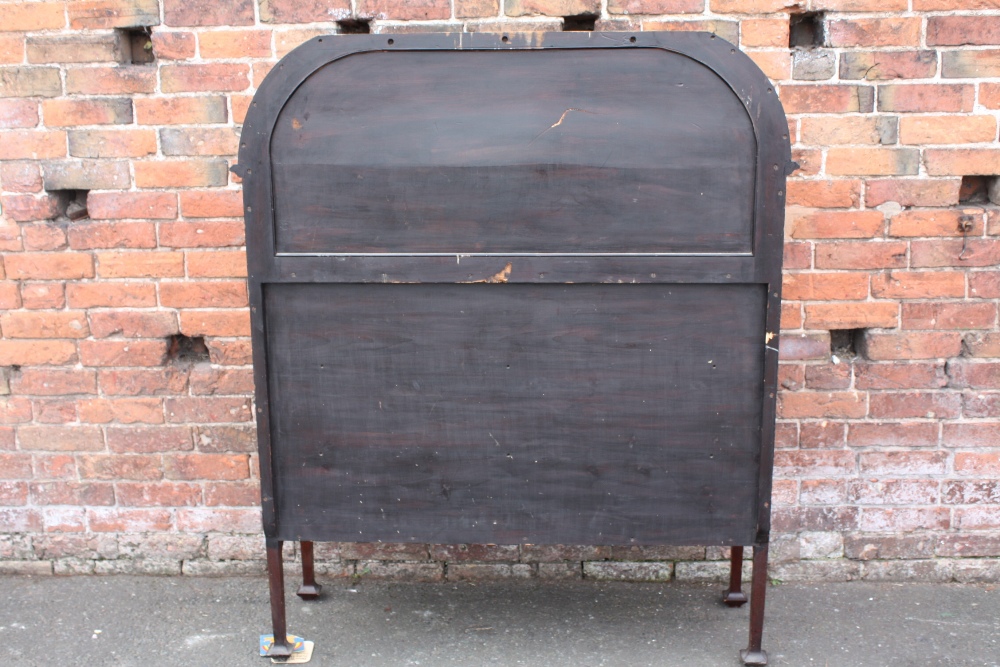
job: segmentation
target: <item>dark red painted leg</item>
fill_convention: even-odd
[[[753,567],[751,590],[750,623],[749,644],[748,648],[740,652],[740,656],[744,664],[750,666],[767,665],[767,653],[761,649],[763,628],[767,578],[768,544],[754,546]]]
[[[742,591],[742,569],[744,550],[743,546],[732,546],[731,549],[729,589],[725,593],[723,600],[725,604],[731,607],[739,607],[743,605],[747,602],[747,597]]]
[[[288,645],[285,609],[282,546],[282,541],[268,539],[266,543],[268,574],[274,643],[267,655],[272,657],[289,656],[292,652],[292,647]]]
[[[309,541],[300,541],[302,565],[303,582],[296,594],[303,600],[313,600],[319,598],[322,586],[316,583],[315,578],[313,548],[313,542]]]

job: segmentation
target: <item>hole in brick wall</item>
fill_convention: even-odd
[[[794,48],[812,48],[822,46],[825,40],[824,27],[824,14],[820,12],[804,12],[790,15],[789,28],[789,47]]]
[[[167,359],[168,363],[188,362],[197,363],[195,362],[209,361],[209,352],[203,337],[191,337],[181,334],[169,336],[168,343]]]
[[[563,16],[563,31],[594,31],[596,26],[596,21],[599,15],[587,13],[577,15]]]
[[[151,37],[151,31],[145,27],[119,29],[126,64],[143,65],[153,63],[155,59]]]
[[[1000,203],[1000,177],[993,176],[974,175],[976,176],[963,176],[959,193],[959,204],[991,202],[995,204]]]
[[[862,349],[864,329],[846,329],[842,330],[830,330],[831,352],[832,356],[849,359],[859,356]]]
[[[370,34],[371,31],[369,19],[363,19],[353,18],[351,19],[344,19],[337,22],[339,34]]]
[[[56,220],[65,219],[72,221],[80,220],[88,217],[87,204],[87,199],[88,191],[84,190],[48,190],[48,194],[56,197],[57,205],[57,211]]]

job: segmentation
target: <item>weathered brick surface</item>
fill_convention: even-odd
[[[241,0],[218,4],[175,0],[45,0],[0,4],[0,531],[0,571],[31,573],[260,573],[259,496],[240,180],[232,175],[242,122],[255,90],[279,57],[310,38],[337,33],[340,19],[369,19],[374,32],[559,30],[564,16],[594,13],[598,30],[709,31],[739,46],[772,78],[789,118],[793,157],[801,167],[788,178],[772,574],[784,579],[986,581],[1000,580],[1000,324],[1000,210],[987,199],[989,180],[1000,175],[1000,5],[991,0],[608,0],[333,0]],[[506,577],[721,581],[727,575],[726,549],[568,545],[332,545],[321,547],[319,569],[328,576],[471,581]],[[825,43],[814,49],[789,48],[789,14],[804,9],[825,12]],[[132,66],[124,35],[115,28],[147,28],[155,62]],[[87,219],[62,218],[69,196],[51,191],[86,191]],[[204,351],[192,359],[172,353],[179,334],[203,339]],[[984,193],[970,199],[962,182],[986,176]]]

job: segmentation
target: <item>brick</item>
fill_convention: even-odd
[[[0,366],[23,365],[58,365],[76,361],[76,346],[72,341],[64,340],[0,340]]]
[[[252,453],[257,451],[257,444],[256,433],[252,424],[250,425],[216,425],[208,426],[200,425],[195,428],[195,443],[198,450],[204,452],[216,453],[239,452]]]
[[[836,180],[792,180],[786,183],[786,203],[790,206],[800,206],[820,208],[856,208],[859,204],[861,193],[861,181],[852,179],[840,179]]]
[[[72,99],[46,100],[41,104],[46,126],[51,127],[67,127],[81,125],[116,124],[130,124],[133,119],[131,100],[122,98],[105,98],[84,100]]]
[[[281,30],[275,32],[275,45],[276,57],[281,58],[289,52],[302,44],[315,38],[330,34],[330,30],[321,28]],[[271,63],[253,63],[253,87],[257,88],[270,68]],[[238,118],[242,116],[237,115],[234,106],[234,116]]]
[[[53,399],[37,399],[32,401],[32,407],[35,423],[46,423],[58,424],[75,422],[77,418],[74,401],[60,398]]]
[[[28,280],[33,279],[48,280],[90,278],[94,277],[93,256],[87,253],[20,253],[4,255],[4,264],[9,279]]]
[[[965,233],[977,236],[982,234],[984,227],[984,213],[982,209],[972,208],[957,209],[911,210],[900,212],[891,219],[889,227],[889,235],[899,237],[961,236]]]
[[[161,457],[157,455],[110,455],[99,454],[95,455],[84,455],[77,458],[81,479],[116,480],[157,480],[163,478],[163,473],[161,469]]]
[[[249,398],[239,397],[182,397],[166,399],[165,408],[168,422],[177,423],[221,423],[244,422],[253,419]]]
[[[924,240],[915,240],[911,242],[911,268],[934,267],[990,267],[1000,263],[1000,243],[992,239],[976,239],[948,240],[944,239]],[[980,296],[974,291],[975,279],[979,274],[970,274],[970,296]]]
[[[834,300],[865,299],[868,293],[868,275],[859,273],[800,273],[783,275],[782,295],[787,300]]]
[[[22,230],[23,243],[25,250],[61,250],[66,248],[66,236],[62,227],[52,223],[42,223],[44,224],[23,225]]]
[[[37,509],[29,508],[0,508],[0,533],[14,533],[37,532],[41,531],[42,527],[42,521],[41,514]],[[27,570],[36,574],[38,570]]]
[[[995,303],[903,303],[902,308],[902,329],[988,329],[994,327],[997,320],[997,308]]]
[[[995,175],[998,170],[997,166],[1000,162],[1000,149],[926,149],[925,154],[925,159],[928,175]]]
[[[878,422],[880,423],[852,423],[849,427],[847,442],[851,447],[935,447],[938,443],[938,427],[937,423]]]
[[[172,219],[177,217],[177,195],[170,193],[109,192],[104,193],[90,192],[87,199],[87,207],[92,219]]]
[[[159,25],[159,4],[157,0],[76,0],[68,4],[70,27],[74,29],[99,29],[150,26]]]
[[[0,315],[0,327],[5,338],[85,338],[90,335],[86,317],[84,313],[79,311],[65,311],[61,312],[8,312]]]
[[[868,508],[862,510],[859,516],[858,528],[867,532],[890,532],[903,533],[924,530],[947,530],[950,526],[950,510],[938,508]]]
[[[1000,271],[976,272],[970,275],[970,296],[981,298],[1000,298]]]
[[[119,505],[127,507],[180,507],[197,505],[201,503],[202,494],[200,485],[194,483],[180,482],[120,482],[115,485]]]
[[[961,408],[961,397],[955,393],[935,392],[885,392],[871,394],[869,400],[869,416],[879,419],[894,419],[917,418],[937,419],[958,418]]]
[[[131,180],[127,163],[122,161],[90,160],[60,160],[41,162],[45,190],[86,190],[109,189],[128,189]]]
[[[166,93],[189,92],[210,92],[243,91],[249,87],[249,65],[241,63],[212,63],[192,65],[164,65],[161,69],[161,89]]]
[[[172,368],[164,369],[125,369],[103,370],[99,372],[99,385],[104,395],[147,396],[172,395],[186,392],[188,377],[186,369]]]
[[[1000,109],[1000,83],[990,83],[980,82],[979,103],[990,109]]]
[[[208,482],[204,483],[205,505],[211,507],[226,506],[231,507],[235,506],[250,507],[260,505],[260,491],[258,483],[251,482]]]
[[[806,50],[796,49],[793,52],[792,78],[796,80],[813,81],[822,81],[832,79],[836,71],[837,63],[836,56],[833,52],[815,49]],[[785,43],[787,44],[787,37]]]
[[[25,38],[23,34],[11,33],[0,33],[0,64],[18,64],[23,62],[24,58],[24,54]]]
[[[272,34],[270,30],[220,30],[200,33],[198,37],[199,51],[202,59],[268,58],[272,55],[271,44]]]
[[[329,22],[350,16],[351,4],[346,0],[335,0],[331,2],[324,0],[260,0],[259,5],[260,21],[267,23],[302,23]],[[493,10],[492,16],[497,15],[497,10]],[[460,17],[465,15],[457,13]]]
[[[901,299],[955,297],[965,297],[965,282],[963,273],[955,271],[888,271],[883,274],[872,276],[872,295],[877,298],[897,298]]]
[[[685,21],[667,20],[643,20],[643,30],[652,31],[688,32],[694,31],[712,33],[734,44],[738,43],[739,37],[739,23],[735,21],[715,20]]]
[[[197,160],[167,161],[160,159],[134,163],[136,186],[140,188],[160,188],[225,186],[228,182],[228,165],[225,160]]]
[[[822,329],[895,328],[898,323],[898,305],[891,302],[859,302],[850,303],[807,304],[805,308],[806,318],[806,329]]]
[[[98,451],[104,449],[104,439],[100,428],[95,426],[77,426],[69,425],[47,426],[31,426],[27,425],[18,427],[17,434],[19,445],[22,450],[42,451]]]
[[[778,401],[778,415],[782,418],[853,418],[863,417],[866,413],[865,395],[860,392],[804,392],[789,394],[779,394]]]
[[[908,0],[812,0],[812,10],[826,10],[844,12],[877,12],[904,11],[908,9]]]
[[[961,353],[961,336],[956,332],[923,332],[899,334],[885,334],[866,332],[864,340],[864,353],[867,358],[873,360],[935,359],[956,356]]]
[[[900,122],[900,142],[904,144],[949,144],[993,142],[997,135],[997,123],[994,116],[926,116],[904,117]]]
[[[247,293],[245,281],[186,282],[170,283],[165,282],[160,285],[160,302],[162,306],[172,308],[243,307],[247,306]]]
[[[956,529],[961,530],[986,530],[1000,528],[1000,512],[997,508],[979,507],[973,507],[971,508],[959,508],[955,510],[956,525]]]
[[[31,3],[6,3],[0,6],[0,32],[30,32],[65,28],[66,23],[64,2],[33,2]]]
[[[38,163],[9,161],[0,164],[0,185],[6,192],[15,192],[36,193],[40,191],[43,183]],[[13,225],[0,240],[0,249],[20,250],[20,246],[5,248],[4,243],[10,241],[11,237],[16,238],[12,231],[17,229]]]
[[[913,7],[914,11],[953,10],[963,10],[968,11],[982,9],[996,9],[1000,8],[1000,2],[997,0],[914,0]]]
[[[205,124],[227,122],[228,116],[225,97],[221,96],[202,96],[196,97],[162,98],[144,98],[135,100],[136,122],[141,125]]]
[[[936,51],[926,50],[918,51],[894,51],[848,52],[840,54],[840,79],[845,80],[878,80],[933,78],[937,70],[938,57]]]
[[[181,332],[190,336],[246,336],[250,335],[249,316],[249,311],[205,310],[207,311],[186,311],[181,313]]]
[[[120,37],[116,32],[109,34],[81,34],[49,36],[32,36],[27,38],[26,43],[27,59],[30,64],[98,63],[124,63],[127,59],[127,53],[123,50]]]
[[[429,0],[425,2],[414,2],[410,0],[358,0],[355,4],[356,12],[358,17],[400,20],[419,20],[448,19],[451,13],[450,3],[444,0]],[[507,16],[517,16],[541,12],[527,11],[520,11],[516,8],[512,7],[512,3],[520,3],[521,0],[507,0]],[[575,6],[581,2],[589,6],[593,4],[593,0],[561,0],[567,3],[566,7]],[[527,0],[530,8],[530,2],[538,0]],[[581,13],[585,10],[571,13]],[[561,16],[570,14],[557,14]]]
[[[17,309],[22,307],[21,297],[16,283],[10,282],[0,282],[0,311],[7,310]],[[0,379],[0,393],[2,393],[2,379]]]
[[[644,14],[649,15],[696,13],[702,13],[705,7],[706,0],[608,0],[608,12],[611,14],[640,15]],[[496,16],[496,11],[489,13],[477,14],[483,16]]]
[[[244,454],[215,454],[197,453],[171,456],[164,457],[164,471],[167,479],[182,480],[237,480],[249,478],[248,456]]]
[[[867,207],[875,207],[887,202],[893,201],[903,206],[948,206],[958,204],[960,179],[920,179],[870,179],[865,181],[865,202]]]
[[[240,394],[244,395],[253,393],[254,387],[252,369],[221,369],[202,364],[192,368],[190,379],[191,393],[198,395],[229,394]]]
[[[57,482],[35,482],[30,485],[33,504],[52,505],[114,505],[114,490],[111,484],[67,481]]]
[[[35,454],[33,457],[36,478],[51,479],[75,479],[78,477],[75,457],[69,454]]]
[[[163,0],[164,12],[164,25],[178,27],[202,26],[249,25],[254,24],[254,10],[252,0],[236,0],[229,2],[216,4],[210,3],[194,3],[181,0]]]
[[[172,526],[172,515],[169,510],[151,509],[128,509],[116,507],[98,507],[86,509],[88,525],[91,531],[124,533],[137,532],[165,532],[170,530]]]
[[[1000,357],[1000,333],[981,333],[977,332],[966,335],[963,340],[963,344],[966,355],[973,357]]]
[[[855,362],[855,388],[860,389],[924,389],[941,388],[947,385],[947,378],[944,371],[944,364],[940,362],[934,363],[921,362],[917,363],[875,363]]]
[[[886,117],[874,117],[852,116],[845,117],[827,116],[803,118],[801,122],[800,137],[800,142],[806,144],[812,144],[821,146],[843,144],[866,144],[877,145],[881,143],[886,130],[885,125],[894,119]]]
[[[173,222],[159,225],[159,242],[161,247],[187,248],[239,246],[244,244],[245,236],[245,227],[243,222],[231,221],[210,221],[206,220],[194,222]]]
[[[934,556],[935,537],[931,535],[859,534],[845,536],[845,557],[855,560],[898,559],[928,558]]]
[[[18,251],[22,249],[20,237],[20,227],[15,224],[6,224],[0,219],[0,251]],[[4,275],[1,267],[0,269],[0,276]]]
[[[190,427],[184,426],[117,426],[107,428],[107,440],[109,449],[113,452],[124,453],[153,453],[192,450]]]
[[[167,342],[162,340],[87,340],[81,342],[79,347],[80,361],[84,366],[107,367],[138,366],[161,366],[165,360],[167,349]]]
[[[862,269],[901,268],[906,266],[906,242],[885,242],[875,243],[864,241],[853,242],[849,241],[839,241],[831,243],[817,243],[815,250],[815,264],[817,269]]]
[[[19,374],[12,379],[12,388],[17,394],[39,396],[56,396],[76,394],[95,394],[97,390],[96,375],[91,371],[80,369],[54,369],[32,368],[28,367],[21,370]]]
[[[37,127],[39,121],[38,104],[35,100],[19,99],[0,99],[0,129],[12,129]]]
[[[810,113],[844,113],[855,112],[868,113],[873,110],[874,100],[874,88],[867,86],[811,84],[780,86],[779,96],[787,114]]]
[[[211,278],[246,277],[247,273],[246,255],[244,251],[236,251],[218,250],[216,251],[187,251],[187,259],[188,275],[192,278]]]
[[[66,153],[66,131],[13,130],[0,131],[0,160],[37,159],[64,157]]]
[[[156,86],[156,68],[148,67],[88,67],[84,68],[66,68],[66,94],[103,95],[154,93]]]
[[[177,525],[179,531],[200,533],[225,531],[238,533],[253,534],[259,533],[261,521],[259,509],[218,509],[198,508],[194,509],[179,510],[176,517]]]
[[[746,47],[787,47],[789,42],[789,21],[783,17],[776,19],[746,19],[741,22],[741,44]],[[654,12],[658,14],[667,12]]]
[[[783,266],[786,270],[797,269],[807,269],[812,267],[812,244],[805,242],[792,242],[786,241],[783,250]],[[796,328],[794,327],[785,327],[788,328]]]
[[[103,222],[89,221],[75,224],[69,227],[67,231],[70,247],[74,249],[125,248],[156,248],[155,228],[152,223],[142,222]]]
[[[7,220],[14,222],[25,222],[54,219],[58,214],[58,200],[55,196],[43,195],[39,197],[31,195],[0,196],[0,203]]]
[[[210,191],[185,191],[180,193],[181,216],[188,218],[237,217],[243,217],[243,193],[238,190],[212,190]]]
[[[920,46],[922,20],[920,17],[891,17],[885,18],[839,20],[827,21],[826,40],[831,47],[854,47],[875,46],[879,47],[898,46]]]
[[[775,453],[775,472],[777,476],[798,478],[805,477],[817,477],[826,478],[854,474],[856,470],[855,452],[843,450],[810,450],[802,451],[786,450]]]
[[[183,252],[106,252],[97,254],[97,262],[99,273],[102,278],[137,278],[180,277],[184,276],[184,263]]]
[[[62,93],[62,82],[58,68],[33,66],[29,67],[21,66],[6,67],[0,67],[0,98],[52,97],[56,97]]]
[[[993,480],[959,480],[945,482],[942,487],[942,502],[946,504],[995,504],[1000,503],[1000,482]]]
[[[177,31],[167,32],[158,29],[150,37],[154,55],[156,59],[162,61],[193,59],[196,51],[196,41],[194,33]]]
[[[31,479],[32,475],[31,457],[29,455],[20,453],[0,453],[0,478],[5,479],[22,479],[27,480]]]
[[[156,131],[149,129],[128,130],[117,129],[113,130],[72,130],[68,132],[69,154],[74,157],[93,158],[124,157],[141,157],[155,154],[157,150],[156,139]]]
[[[989,452],[959,452],[955,454],[954,467],[955,473],[961,475],[966,475],[983,476],[987,477],[996,475],[996,471],[1000,468],[1000,454]],[[944,440],[945,444],[949,445],[949,439],[946,434]]]
[[[878,86],[878,111],[919,112],[925,113],[934,112],[972,112],[975,94],[974,86],[967,84],[886,84]]]
[[[1000,389],[1000,362],[973,361],[963,360],[952,360],[947,367],[947,371],[949,378],[949,387],[980,389]]]
[[[753,14],[781,12],[787,11],[792,8],[797,4],[794,0],[710,0],[710,6],[712,11],[718,13],[730,13]]]
[[[94,283],[71,283],[67,285],[67,297],[70,307],[77,308],[114,307],[118,308],[141,307],[152,307],[156,305],[155,285],[148,283],[126,282],[118,283],[96,282]]]
[[[779,342],[780,360],[803,360],[828,358],[830,353],[830,340],[829,333],[823,334],[806,334],[796,335],[786,334],[781,336]]]
[[[122,336],[126,338],[163,338],[178,333],[178,326],[175,314],[167,312],[157,312],[125,311],[118,310],[114,311],[95,311],[90,314],[91,333],[96,338],[103,338],[111,336]]]
[[[162,402],[155,398],[137,398],[115,399],[96,398],[78,401],[77,406],[80,421],[85,423],[158,424],[164,422]]]
[[[829,175],[916,175],[919,170],[919,150],[912,148],[832,148],[828,151],[826,168]]]
[[[884,227],[884,215],[879,211],[874,210],[862,211],[839,211],[800,209],[791,209],[787,212],[789,216],[790,236],[797,239],[860,238],[870,238],[882,235]]]
[[[942,55],[941,77],[946,78],[983,78],[1000,76],[1000,49],[990,50],[944,51]]]
[[[1000,44],[1000,16],[967,15],[955,16],[930,16],[927,21],[927,45],[946,46],[983,45],[995,45]]]
[[[167,156],[230,156],[236,154],[238,147],[238,139],[231,128],[166,128],[159,131],[160,135],[163,154]]]
[[[926,505],[937,504],[939,497],[939,483],[935,480],[880,479],[876,481],[862,480],[850,480],[847,485],[849,502],[867,505]],[[908,471],[921,466],[908,456],[912,452],[893,452],[877,453],[862,453],[860,457],[862,468],[869,466],[879,469],[885,469],[887,474],[896,474],[891,472],[895,467],[901,470],[900,475],[913,474]]]

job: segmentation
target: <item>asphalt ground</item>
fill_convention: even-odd
[[[738,667],[738,650],[746,646],[749,606],[732,610],[719,603],[721,586],[683,583],[647,584],[591,582],[397,583],[327,581],[321,600],[305,603],[296,598],[288,580],[288,630],[316,643],[311,665],[362,667],[514,666],[549,667],[643,666]],[[258,635],[270,632],[267,584],[262,578],[221,578],[108,576],[50,577],[0,576],[0,664],[15,666],[265,666],[271,660],[257,656]],[[764,643],[772,665],[839,667],[1000,666],[1000,588],[987,585],[911,584],[852,582],[817,584],[788,583],[769,587]]]

